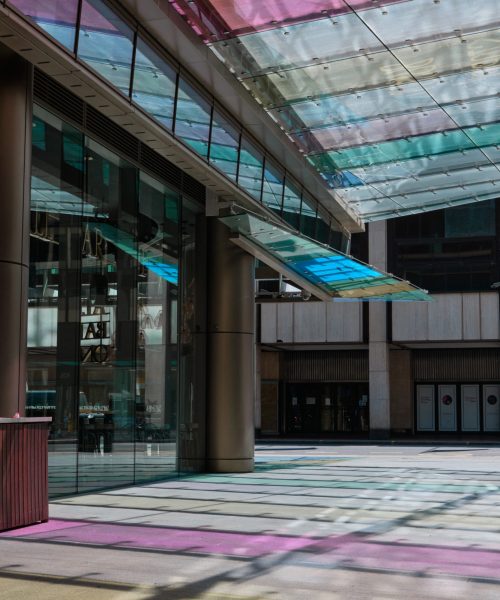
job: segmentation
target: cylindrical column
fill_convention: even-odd
[[[29,256],[30,184],[31,172],[32,93],[33,67],[16,54],[0,45],[0,198],[1,208],[0,231],[0,279],[2,286],[0,297],[0,314],[3,322],[0,349],[0,417],[11,417],[17,412],[24,414],[26,382],[26,333]]]
[[[230,231],[215,218],[208,218],[208,336],[207,359],[207,467],[210,472],[247,472],[253,470],[254,442],[254,388],[255,384],[254,349],[254,258],[230,242]]]

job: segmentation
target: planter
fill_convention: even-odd
[[[0,418],[0,531],[17,527],[25,526],[48,520],[48,429],[52,418]]]

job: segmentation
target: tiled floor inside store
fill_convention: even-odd
[[[322,446],[289,444],[257,446],[255,473],[236,475],[199,475],[148,485],[61,499],[50,504],[50,522],[0,534],[0,600],[35,598],[42,600],[55,598],[228,599],[406,599],[500,599],[500,446]]]

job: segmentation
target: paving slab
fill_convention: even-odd
[[[51,503],[49,522],[0,534],[0,600],[48,600],[93,598],[99,600],[219,599],[351,600],[498,600],[500,596],[500,447],[471,448],[455,445],[442,449],[431,446],[337,446],[288,444],[286,449],[268,444],[258,447],[256,473],[229,475],[197,475],[132,487],[62,498]]]

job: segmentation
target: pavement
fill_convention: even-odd
[[[0,534],[0,600],[104,599],[109,600],[214,599],[415,600],[500,600],[500,448],[496,446],[355,445],[265,444],[256,447],[256,472],[233,475],[204,474],[172,479],[163,482],[59,499],[51,503],[49,522]]]

